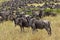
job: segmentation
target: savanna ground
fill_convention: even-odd
[[[25,28],[25,32],[21,32],[20,27],[18,26],[15,27],[13,22],[9,21],[1,23],[0,26],[0,40],[60,40],[60,14],[55,17],[48,16],[50,17],[45,17],[42,19],[47,19],[51,22],[52,34],[53,35],[49,36],[45,29],[41,30],[38,30],[38,32],[35,32],[33,35],[32,33],[32,29],[30,28]]]

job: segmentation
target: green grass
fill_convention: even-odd
[[[58,9],[50,9],[48,8],[43,11],[48,12],[53,12],[58,14],[59,12],[60,14],[60,8]]]
[[[19,26],[15,27],[13,22],[9,21],[5,22],[0,24],[0,40],[60,40],[60,15],[55,16],[57,17],[50,17],[52,16],[46,17],[45,17],[42,19],[49,20],[51,22],[52,34],[53,35],[49,36],[45,29],[41,30],[38,30],[38,32],[35,32],[33,35],[32,32],[31,28],[25,28],[25,32],[21,32],[20,27]]]

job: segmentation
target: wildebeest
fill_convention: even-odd
[[[18,25],[20,26],[22,32],[24,29],[24,27],[29,27],[29,21],[32,17],[29,15],[24,15],[21,17],[16,17],[14,20],[15,26]]]
[[[20,26],[22,32],[24,29],[24,27],[29,27],[28,18],[27,16],[21,16],[23,17],[18,17],[14,19],[15,26],[18,25]]]
[[[60,9],[60,4],[56,4],[55,7],[55,9]]]
[[[42,18],[44,17],[44,9],[42,7],[39,11],[39,17]]]
[[[39,17],[39,12],[36,10],[32,10],[32,15],[35,17]]]
[[[56,16],[56,14],[52,12],[46,12],[45,11],[44,16]]]
[[[8,1],[7,3],[4,4],[4,3],[2,5],[3,8],[2,8],[2,12],[0,13],[0,16],[1,16],[0,21],[2,21],[2,20],[8,20],[9,19],[9,20],[13,20],[15,24],[15,27],[16,25],[19,25],[21,29],[22,32],[24,30],[24,27],[30,27],[31,26],[32,29],[34,30],[36,30],[36,29],[42,29],[45,28],[48,33],[48,34],[51,34],[51,27],[50,27],[50,22],[45,20],[40,20],[33,17],[39,17],[42,18],[43,15],[52,15],[49,13],[49,14],[47,14],[48,12],[45,14],[45,13],[43,13],[43,10],[40,10],[40,13],[35,11],[32,11],[32,16],[28,15],[25,14],[26,11],[28,9],[28,10],[30,10],[30,8],[35,8],[35,6],[32,5],[30,7],[28,6],[28,8],[26,7],[27,5],[25,4],[25,1],[22,1],[22,0],[21,1],[20,0],[12,0],[12,1]],[[20,10],[19,9],[21,7],[21,9],[23,8],[24,9],[25,8],[26,10],[25,10],[25,12],[19,12]],[[28,2],[33,3],[34,2],[33,0],[31,0]],[[16,15],[13,15],[13,12],[16,11]],[[8,11],[8,8],[5,8],[5,7],[10,7]],[[37,2],[37,1],[34,1]],[[5,10],[5,9],[7,9]],[[45,7],[45,6],[44,6]],[[27,9],[26,9],[27,8]]]
[[[3,18],[0,16],[0,23],[4,22],[3,21]]]
[[[10,16],[10,11],[8,10],[9,11],[5,10],[0,12],[0,16],[5,20],[7,21],[8,19],[9,14]]]
[[[42,19],[39,20],[35,18],[32,18],[29,23],[29,24],[33,30],[33,31],[37,29],[46,29],[46,31],[47,31],[49,35],[51,35],[51,31],[50,22],[46,20],[40,20]]]
[[[39,17],[40,18],[44,17],[44,10],[40,10],[42,9],[38,10],[34,10],[32,11],[32,15],[35,17]]]

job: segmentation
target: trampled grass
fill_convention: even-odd
[[[39,29],[38,32],[34,32],[34,34],[32,34],[32,29],[30,28],[25,28],[25,32],[21,32],[20,27],[18,26],[15,27],[13,22],[10,21],[4,22],[0,24],[0,40],[60,40],[60,15],[55,16],[57,17],[51,17],[51,16],[43,18],[44,19],[46,19],[50,21],[51,22],[52,34],[50,37],[44,28],[43,30]]]

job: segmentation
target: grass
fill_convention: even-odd
[[[53,12],[58,14],[59,13],[60,15],[60,8],[58,9],[52,9],[48,8],[43,11],[48,12]]]
[[[45,29],[41,30],[38,30],[38,32],[34,32],[36,33],[32,34],[32,29],[30,28],[25,28],[25,31],[27,32],[22,32],[20,31],[20,27],[19,26],[15,27],[13,22],[9,21],[8,21],[1,23],[0,24],[0,40],[60,40],[60,15],[55,16],[57,17],[50,17],[52,16],[42,18],[48,20],[51,22],[52,34],[53,35],[49,36]],[[0,2],[4,2],[4,0],[0,0]],[[38,6],[37,3],[36,6]],[[35,5],[34,3],[33,5]],[[55,9],[55,11],[56,11],[56,10]],[[60,12],[60,11],[59,10],[59,12]]]
[[[2,2],[8,1],[10,0],[0,0],[0,4]]]
[[[44,4],[45,3],[40,4],[35,3],[31,4],[26,4],[29,6],[33,5],[37,7],[38,6],[43,6]]]
[[[42,18],[45,19],[46,19],[50,21],[51,22],[52,34],[51,36],[48,35],[45,29],[41,30],[38,30],[38,32],[35,32],[33,35],[32,32],[31,28],[25,28],[25,32],[21,32],[20,29],[20,27],[19,26],[15,27],[13,22],[9,21],[1,23],[0,26],[0,40],[60,40],[60,15],[55,16],[57,17],[50,17],[52,16]]]

